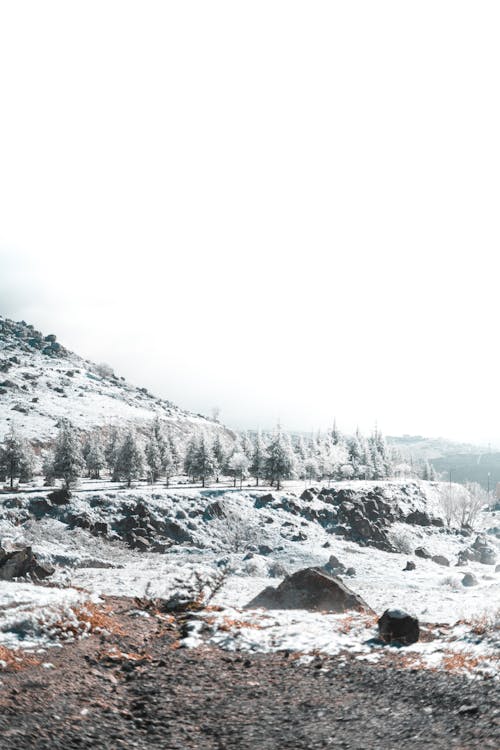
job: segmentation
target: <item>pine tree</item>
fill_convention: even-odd
[[[84,462],[79,441],[76,433],[73,427],[69,421],[64,420],[61,425],[56,440],[52,470],[52,474],[55,478],[59,478],[63,479],[65,488],[69,489],[71,485],[75,483],[82,474],[84,467]]]
[[[252,442],[247,433],[245,431],[240,437],[240,442],[241,450],[247,457],[251,462],[254,447]]]
[[[265,477],[267,455],[267,451],[265,443],[259,430],[255,438],[251,463],[249,468],[251,476],[255,478],[257,487],[259,484],[259,480]]]
[[[133,480],[139,478],[143,469],[144,459],[143,452],[138,443],[135,433],[131,429],[126,435],[117,453],[116,463],[114,468],[113,479],[116,481],[126,481],[129,488]]]
[[[198,435],[194,434],[190,439],[187,445],[184,460],[184,470],[187,475],[191,477],[194,483],[197,470],[197,457],[199,441]]]
[[[238,477],[240,481],[240,488],[241,490],[243,478],[248,477],[248,470],[250,463],[250,459],[241,451],[235,451],[230,458],[228,462],[228,469],[234,478],[234,485],[236,488],[236,481]]]
[[[227,451],[220,434],[217,432],[213,445],[213,451],[216,461],[217,465],[216,482],[219,482],[219,474],[223,472],[226,466],[228,456]]]
[[[195,454],[194,471],[194,476],[201,478],[202,486],[205,487],[205,483],[207,479],[215,475],[217,471],[217,463],[213,452],[213,448],[208,437],[206,435],[202,434],[198,442]]]
[[[276,487],[279,491],[283,479],[291,478],[294,474],[296,463],[289,436],[278,429],[271,441],[268,447],[266,463],[266,475],[269,479],[272,485],[276,481]]]
[[[22,481],[28,481],[33,477],[34,461],[34,455],[30,445],[19,435],[12,425],[0,448],[0,474],[8,478],[12,489],[15,477]]]
[[[165,474],[166,480],[166,486],[168,487],[170,482],[170,478],[180,470],[181,464],[181,458],[179,446],[170,429],[167,433],[165,440],[166,445],[165,450],[164,460],[162,468]]]
[[[86,465],[90,478],[99,479],[101,470],[106,466],[106,460],[104,450],[101,441],[100,434],[96,432],[88,440],[85,447],[84,457]]]
[[[153,434],[149,439],[146,445],[145,452],[145,457],[149,471],[149,475],[152,485],[156,482],[160,475],[162,468],[165,462],[165,447],[162,452],[158,442]],[[161,454],[163,451],[163,457]]]
[[[109,472],[113,474],[117,459],[118,452],[122,441],[121,435],[119,429],[114,425],[110,430],[107,442],[104,450],[106,462]]]

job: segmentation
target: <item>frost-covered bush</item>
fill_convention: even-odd
[[[389,534],[389,539],[394,548],[400,553],[409,555],[413,553],[414,545],[412,537],[409,533],[399,529],[393,529]]]
[[[463,589],[460,579],[454,576],[450,575],[443,578],[440,582],[441,586],[450,588],[455,591],[459,591]]]

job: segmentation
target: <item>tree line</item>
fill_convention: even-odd
[[[53,448],[43,460],[43,474],[48,485],[59,479],[68,487],[83,477],[98,479],[104,472],[115,481],[123,481],[129,486],[135,481],[145,478],[152,484],[163,480],[168,487],[173,476],[184,474],[205,486],[208,481],[219,481],[220,477],[231,477],[235,486],[251,476],[257,486],[263,481],[280,489],[283,480],[297,478],[313,481],[352,479],[384,479],[394,475],[398,458],[388,449],[381,432],[376,428],[369,437],[364,437],[358,429],[353,436],[343,435],[335,426],[329,431],[306,438],[300,435],[291,435],[279,427],[271,432],[244,433],[232,435],[221,430],[214,434],[203,430],[195,431],[185,440],[176,436],[168,425],[156,417],[146,435],[138,433],[137,429],[113,427],[81,436],[68,420],[62,420]],[[0,447],[0,479],[13,485],[16,479],[22,482],[30,480],[34,476],[36,463],[33,448],[12,426]],[[431,470],[424,466],[424,473]]]

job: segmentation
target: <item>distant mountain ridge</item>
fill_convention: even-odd
[[[156,397],[145,388],[133,386],[122,377],[118,377],[108,365],[100,365],[83,359],[60,344],[55,334],[44,335],[25,321],[16,321],[0,316],[0,441],[11,425],[15,424],[29,440],[42,445],[53,440],[60,418],[69,418],[76,427],[83,431],[119,424],[133,424],[143,430],[157,416],[181,436],[198,429],[210,432],[229,431],[222,425],[202,415],[183,410],[168,400]]]
[[[456,442],[445,438],[431,438],[420,436],[405,435],[401,436],[387,436],[386,440],[389,445],[397,450],[406,458],[412,458],[416,460],[430,460],[439,458],[450,455],[463,454],[478,454],[487,451],[487,447],[474,444]]]

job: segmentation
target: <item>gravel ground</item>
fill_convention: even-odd
[[[411,748],[500,748],[500,684],[491,680],[472,680],[442,673],[382,667],[348,658],[317,658],[306,666],[289,653],[237,655],[206,646],[193,650],[175,648],[180,622],[167,625],[155,617],[144,618],[130,613],[136,604],[123,599],[111,602],[126,635],[93,636],[42,655],[52,666],[40,664],[1,674],[0,699],[1,750],[67,750],[71,748],[113,749],[124,748],[206,748],[212,750],[348,748],[392,749],[411,743]],[[109,653],[114,646],[123,655],[110,660]],[[124,653],[144,655],[135,662]]]

